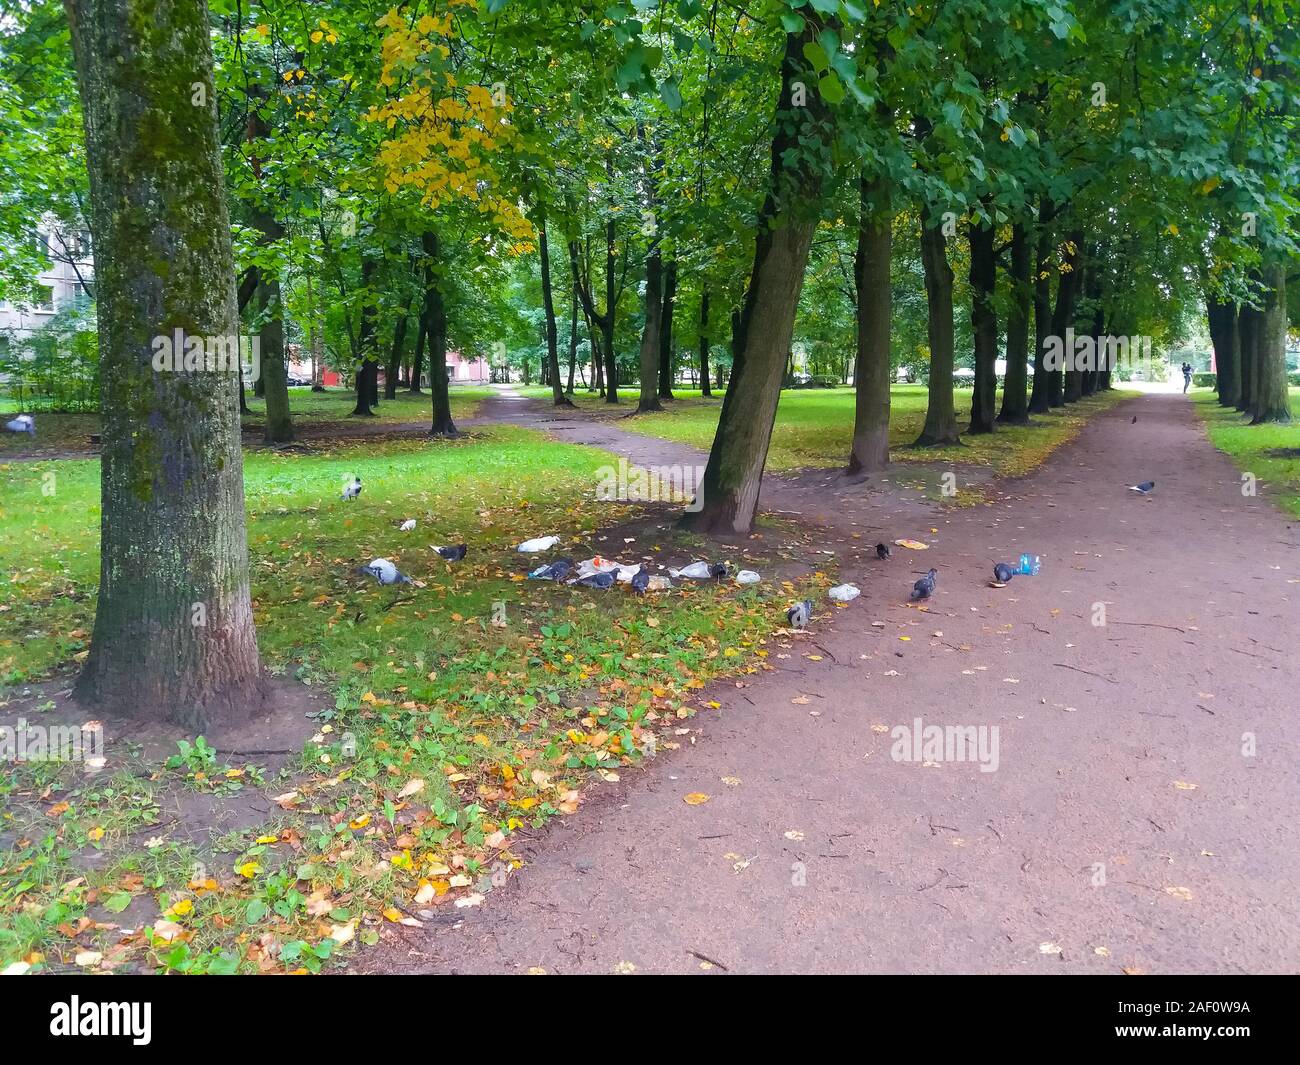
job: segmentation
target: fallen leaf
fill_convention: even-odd
[[[686,804],[694,806],[700,805],[709,801],[711,796],[705,793],[695,792],[685,795],[683,800]]]

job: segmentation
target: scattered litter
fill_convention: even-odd
[[[730,570],[730,566],[727,562],[711,563],[696,561],[679,570],[670,569],[671,576],[675,578],[685,578],[696,580],[718,579],[727,576]]]
[[[518,545],[517,550],[522,553],[536,553],[548,550],[561,542],[558,536],[550,535],[524,541]]]
[[[897,545],[913,550],[927,550],[929,545],[919,541],[910,539],[898,539],[893,542]]]
[[[851,584],[842,584],[829,589],[827,594],[833,600],[840,602],[849,602],[857,598],[861,593],[859,588]]]
[[[26,433],[35,436],[35,430],[34,419],[31,415],[21,414],[6,422],[5,427],[8,431],[15,433]]]
[[[399,527],[400,531],[407,532],[414,530],[416,527],[417,523],[415,519],[408,519],[403,521]]]
[[[763,579],[757,572],[747,569],[743,569],[736,573],[735,578],[735,582],[739,585],[748,585],[758,583]]]
[[[1015,573],[1023,575],[1038,575],[1041,567],[1041,561],[1038,555],[1021,554]]]

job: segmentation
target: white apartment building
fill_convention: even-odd
[[[48,220],[32,238],[38,254],[46,264],[38,275],[35,299],[26,305],[0,300],[0,348],[8,341],[21,342],[23,337],[43,329],[58,310],[91,302],[86,286],[93,286],[94,269],[88,232],[65,232]]]

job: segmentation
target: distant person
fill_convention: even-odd
[[[1184,384],[1183,393],[1186,394],[1190,387],[1192,380],[1193,369],[1190,363],[1184,362],[1181,367],[1184,380]]]

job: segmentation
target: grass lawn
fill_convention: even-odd
[[[195,745],[152,760],[109,745],[107,766],[95,776],[68,762],[6,761],[0,770],[0,967],[84,967],[192,971],[315,971],[338,949],[377,941],[383,921],[419,921],[418,912],[473,903],[519,863],[511,849],[518,837],[577,807],[583,785],[598,786],[673,738],[701,704],[698,689],[714,675],[763,669],[764,644],[796,589],[775,579],[744,590],[727,581],[638,599],[619,586],[604,593],[523,579],[537,559],[512,550],[525,537],[555,532],[576,560],[601,549],[629,560],[647,555],[680,565],[692,557],[689,546],[646,532],[624,545],[632,507],[591,502],[597,469],[611,458],[593,449],[558,444],[526,430],[498,425],[459,442],[341,441],[322,454],[250,452],[245,461],[255,613],[263,659],[272,673],[305,681],[322,699],[313,737],[280,768]],[[0,717],[21,706],[30,724],[60,710],[54,704],[88,645],[98,572],[98,460],[0,464],[0,682]],[[213,838],[183,830],[197,808],[233,808],[256,797],[248,823]],[[382,589],[352,572],[376,555],[391,558],[420,585]],[[463,563],[443,563],[429,544],[470,543]],[[339,485],[356,472],[366,489],[355,503],[339,500]],[[761,540],[730,556],[763,569]],[[406,517],[420,522],[410,534],[396,528]]]
[[[431,398],[427,391],[415,397],[401,388],[392,402],[381,398],[375,419],[350,419],[355,403],[355,393],[346,389],[330,389],[322,393],[314,393],[307,387],[289,388],[291,412],[298,425],[314,425],[369,423],[394,424],[431,421]],[[35,440],[26,435],[0,432],[0,457],[7,455],[56,454],[62,452],[91,450],[90,436],[99,432],[99,417],[97,413],[36,412],[37,433]],[[487,387],[451,385],[450,400],[454,420],[472,417],[481,401],[493,392]],[[249,394],[248,404],[252,413],[243,417],[244,431],[263,431],[265,422],[265,401]],[[0,394],[0,422],[19,411],[14,397]]]
[[[1191,395],[1198,413],[1205,422],[1210,439],[1217,448],[1230,456],[1242,471],[1253,473],[1266,494],[1292,514],[1300,518],[1300,420],[1287,425],[1272,424],[1253,427],[1245,423],[1240,413],[1219,406],[1215,392],[1209,389],[1194,389]],[[1300,388],[1292,387],[1289,391],[1293,412],[1300,412]]]
[[[1000,428],[993,434],[981,436],[963,435],[963,447],[928,449],[910,448],[923,426],[927,399],[924,385],[895,385],[891,390],[891,452],[896,461],[964,463],[991,467],[999,476],[1022,475],[1040,464],[1052,451],[1075,436],[1090,415],[1134,394],[1120,389],[1092,396],[1048,415],[1035,417],[1033,426]],[[783,390],[768,459],[769,470],[841,466],[846,460],[852,434],[855,395],[851,388]],[[713,439],[722,402],[720,395],[706,400],[695,390],[674,390],[678,397],[665,412],[621,420],[619,428],[690,444],[707,451]],[[955,396],[960,428],[969,422],[971,391],[958,389]],[[574,397],[582,409],[609,409],[594,395],[579,390]],[[521,388],[524,394],[549,398],[549,388]],[[634,408],[636,393],[629,390],[625,394]]]

